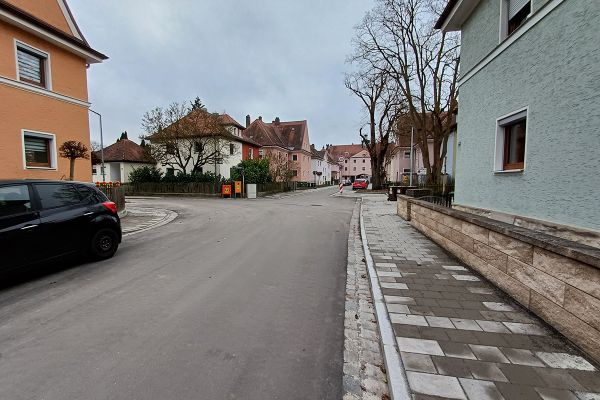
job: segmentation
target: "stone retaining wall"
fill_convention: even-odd
[[[398,214],[426,235],[497,286],[559,331],[595,360],[600,363],[600,253],[599,249],[484,217],[435,205],[403,196],[398,196]]]

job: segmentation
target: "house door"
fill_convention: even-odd
[[[110,181],[114,182],[117,181],[122,182],[120,166],[120,163],[111,163],[110,166]]]

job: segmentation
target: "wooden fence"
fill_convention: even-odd
[[[125,191],[123,186],[107,187],[99,186],[98,189],[104,193],[109,199],[117,205],[118,212],[125,210]]]
[[[159,183],[139,183],[122,185],[125,189],[125,195],[131,196],[136,195],[171,194],[191,194],[214,195],[219,194],[221,190],[221,183],[207,182],[175,183],[168,183],[163,182]]]

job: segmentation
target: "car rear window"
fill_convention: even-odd
[[[94,202],[101,202],[105,201],[103,193],[102,193],[94,187],[90,185],[81,184],[77,184],[76,186],[78,191],[79,191],[85,201],[91,198]]]
[[[29,192],[27,185],[11,185],[7,186],[0,186],[0,217],[22,214],[31,211],[31,204]]]
[[[48,209],[72,205],[78,204],[82,201],[82,197],[72,184],[36,184],[35,186],[40,198],[42,209]]]

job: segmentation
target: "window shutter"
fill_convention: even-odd
[[[30,53],[21,49],[18,49],[17,54],[19,73],[20,78],[42,85],[44,80],[43,75],[43,59],[40,57]]]
[[[529,3],[530,3],[530,0],[509,0],[508,3],[508,17],[509,21],[511,19]]]

